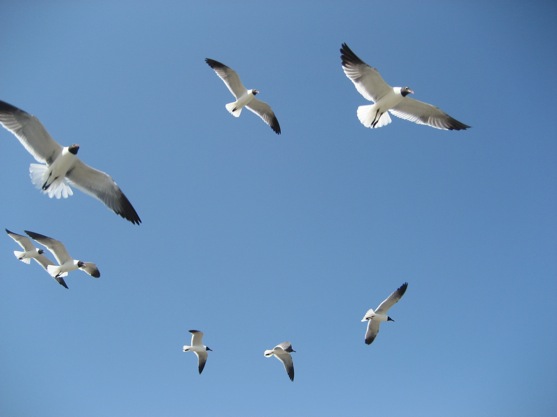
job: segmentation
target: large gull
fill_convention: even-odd
[[[414,93],[409,87],[392,87],[384,81],[377,69],[370,66],[362,61],[344,42],[340,50],[343,70],[346,75],[354,84],[358,92],[366,99],[375,103],[371,105],[358,106],[357,115],[361,123],[368,128],[378,128],[391,123],[389,112],[400,118],[419,124],[428,125],[435,128],[447,130],[464,130],[471,127],[453,118],[437,107],[427,103],[413,99],[407,96]]]
[[[63,147],[54,140],[36,117],[4,101],[0,101],[0,123],[8,130],[15,135],[28,152],[41,164],[30,164],[30,171],[31,179],[34,185],[51,198],[67,198],[73,194],[70,184],[101,201],[116,213],[134,224],[140,224],[141,220],[130,202],[113,179],[108,174],[84,164],[76,155],[79,149],[77,144]]]

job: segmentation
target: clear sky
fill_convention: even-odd
[[[68,201],[51,200],[32,187],[27,170],[33,158],[7,130],[0,129],[1,226],[18,233],[32,230],[62,240],[74,257],[97,263],[102,275],[98,281],[77,270],[67,278],[69,291],[58,285],[37,265],[18,262],[11,252],[18,248],[6,234],[0,243],[0,415],[17,417],[278,416],[555,416],[557,409],[557,127],[557,5],[550,1],[344,1],[340,2],[190,1],[17,1],[0,5],[0,98],[37,116],[61,145],[79,143],[81,160],[110,174],[127,194],[144,223],[135,227],[78,190]],[[432,103],[472,128],[462,132],[442,131],[397,119],[381,129],[366,129],[356,118],[356,107],[367,103],[341,69],[339,49],[344,41],[367,63],[378,68],[388,83],[413,88],[416,99]],[[283,129],[280,137],[249,111],[236,120],[224,107],[233,97],[203,59],[210,57],[236,69],[247,88],[260,89],[260,99],[271,104]],[[363,315],[407,280],[408,290],[371,346],[365,345]],[[265,358],[262,352],[287,339],[293,343],[296,378],[291,383],[278,360]],[[189,329],[202,329],[211,352],[203,374],[198,375],[195,355],[181,350],[190,340]]]

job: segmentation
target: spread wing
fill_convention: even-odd
[[[280,125],[273,111],[270,106],[266,103],[254,97],[246,107],[246,108],[256,114],[278,134],[282,133],[281,132]]]
[[[373,342],[377,335],[379,331],[380,323],[378,320],[376,320],[370,319],[372,320],[368,320],[367,328],[365,336],[365,343],[369,345]]]
[[[222,80],[225,84],[229,90],[237,99],[245,94],[247,90],[242,83],[238,75],[235,71],[223,64],[210,58],[206,58],[206,62],[216,73]]]
[[[343,70],[346,75],[354,84],[358,92],[365,98],[370,101],[376,102],[386,94],[392,91],[392,87],[385,82],[378,71],[364,62],[350,49],[346,43],[343,43],[340,50]]]
[[[446,130],[464,130],[471,127],[453,118],[437,107],[430,104],[407,97],[390,110],[391,113],[400,118],[419,124],[427,125],[436,128]]]
[[[11,230],[5,229],[8,235],[22,248],[26,251],[31,251],[35,249],[35,247],[32,243],[30,239],[28,237],[9,231]]]
[[[84,192],[96,198],[105,204],[117,214],[135,224],[141,223],[141,220],[130,202],[113,179],[107,174],[99,170],[92,168],[81,161],[77,160],[73,168],[67,173],[66,177],[71,183]]]
[[[282,362],[287,373],[291,381],[295,380],[294,379],[294,372],[293,361],[291,356],[290,353],[286,352],[287,351],[282,351],[279,349],[275,349],[275,356]]]
[[[47,248],[54,256],[60,265],[68,261],[72,260],[64,245],[59,241],[41,234],[29,231],[25,231],[30,237]]]
[[[202,346],[202,344],[203,332],[196,330],[191,330],[189,331],[192,335],[191,344],[193,346]]]
[[[198,368],[199,374],[201,374],[204,368],[208,357],[208,353],[205,351],[197,352],[196,350],[194,353],[197,355],[198,359]]]
[[[40,162],[50,164],[55,160],[62,151],[62,147],[51,137],[42,124],[37,118],[14,106],[3,101],[0,101],[0,124],[17,137],[20,142],[35,159]]]
[[[406,291],[408,283],[404,283],[386,299],[381,303],[375,311],[378,314],[386,314],[389,309],[395,304],[399,301]]]

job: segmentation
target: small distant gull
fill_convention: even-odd
[[[266,103],[254,97],[260,92],[254,89],[247,90],[242,83],[237,73],[234,70],[219,62],[207,57],[206,62],[216,73],[223,81],[230,91],[235,96],[236,101],[225,105],[226,109],[235,117],[239,117],[243,107],[245,107],[263,119],[277,134],[281,133],[280,125],[271,107]]]
[[[0,100],[0,124],[16,136],[29,153],[41,164],[30,164],[30,174],[33,184],[51,198],[67,198],[73,194],[70,184],[101,201],[116,213],[134,224],[142,223],[139,216],[127,198],[113,179],[107,174],[85,164],[76,156],[80,146],[76,144],[69,146],[63,147],[54,140],[37,118],[18,108]]]
[[[193,351],[198,358],[198,368],[199,374],[201,374],[205,366],[208,356],[208,351],[213,351],[209,347],[202,344],[203,332],[196,330],[188,330],[192,335],[191,342],[191,346],[185,345],[183,347],[183,352]]]
[[[77,260],[71,257],[63,244],[59,241],[41,234],[29,231],[25,231],[30,237],[48,249],[54,256],[60,265],[48,265],[47,270],[53,278],[66,277],[70,271],[80,269],[96,279],[100,277],[100,271],[94,263]]]
[[[387,315],[387,311],[395,304],[399,301],[406,291],[408,283],[404,283],[377,307],[375,311],[373,309],[369,309],[361,321],[363,322],[368,321],[365,339],[365,343],[369,345],[374,341],[379,331],[380,323],[386,321],[395,321]]]
[[[378,128],[391,123],[389,112],[400,118],[419,124],[428,125],[435,128],[447,130],[464,130],[470,127],[453,118],[437,107],[411,98],[406,95],[415,93],[408,87],[392,87],[385,82],[376,68],[370,66],[364,62],[347,46],[344,42],[340,50],[343,70],[346,75],[354,84],[357,90],[364,98],[375,103],[371,105],[358,106],[357,115],[362,124],[369,128]]]
[[[43,249],[36,248],[28,237],[12,232],[7,229],[5,229],[8,235],[24,249],[24,251],[14,251],[14,255],[22,262],[29,264],[32,258],[48,272],[48,266],[55,264],[42,253],[44,253]],[[62,277],[53,277],[58,283],[68,289],[68,287]]]
[[[274,356],[282,362],[289,377],[292,382],[294,379],[294,370],[293,361],[291,355],[292,352],[296,352],[294,351],[290,342],[284,342],[279,344],[270,350],[265,350],[264,355],[265,357],[269,357]]]

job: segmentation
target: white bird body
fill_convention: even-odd
[[[370,66],[363,61],[344,43],[340,50],[343,70],[345,74],[353,83],[358,92],[366,99],[375,104],[359,106],[357,110],[357,117],[363,125],[369,128],[377,128],[388,125],[391,121],[389,112],[400,118],[419,124],[427,125],[438,129],[451,130],[464,130],[470,127],[448,115],[436,106],[407,97],[407,95],[415,93],[408,87],[392,87],[384,81],[377,69]]]
[[[17,259],[27,264],[30,264],[31,259],[33,259],[42,254],[43,252],[42,250],[37,248],[33,248],[32,250],[26,251],[13,251],[13,252]]]
[[[49,265],[46,270],[54,277],[66,277],[69,272],[82,268],[84,263],[81,261],[71,259],[60,265]]]
[[[212,351],[209,347],[202,344],[203,332],[196,330],[190,330],[189,332],[192,334],[191,345],[183,345],[183,352],[194,352],[198,359],[198,368],[199,374],[201,374],[205,366],[208,356],[208,351]]]
[[[264,356],[267,357],[275,356],[283,365],[291,381],[295,380],[294,379],[294,372],[293,361],[291,355],[292,352],[296,352],[294,351],[290,342],[282,342],[276,346],[272,349],[264,351]]]
[[[246,93],[241,96],[234,102],[229,103],[225,105],[226,109],[235,117],[239,117],[243,108],[244,107],[251,103],[257,93],[256,90],[251,89],[246,91]]]
[[[51,198],[66,198],[74,194],[71,188],[67,183],[65,179],[67,174],[75,165],[78,160],[76,153],[80,146],[73,145],[70,147],[63,147],[59,156],[55,159],[51,165],[34,164],[30,164],[30,174],[32,182],[36,187]]]
[[[370,344],[374,341],[379,331],[380,323],[387,321],[395,321],[387,315],[388,310],[399,301],[406,291],[408,283],[404,283],[378,306],[375,310],[371,309],[368,310],[361,321],[368,322],[365,337],[365,343]]]

